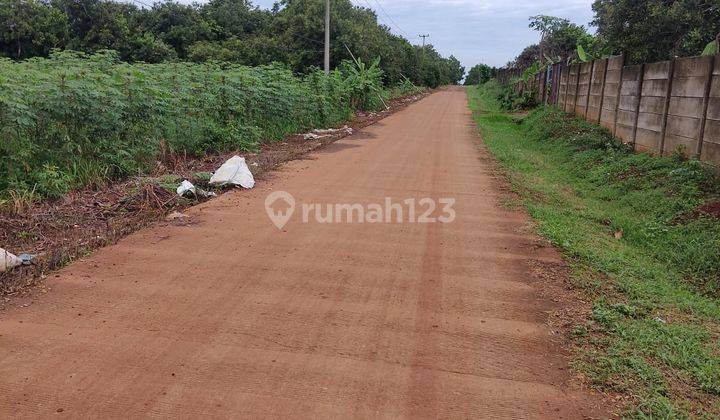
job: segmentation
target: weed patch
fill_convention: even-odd
[[[570,331],[576,347],[575,365],[597,388],[626,395],[631,402],[624,414],[633,417],[712,417],[720,415],[720,353],[718,349],[720,334],[720,221],[712,214],[720,195],[720,182],[713,172],[698,162],[678,156],[658,157],[635,153],[604,130],[553,109],[538,109],[517,122],[517,116],[502,112],[496,100],[497,88],[493,82],[470,90],[471,107],[486,144],[495,157],[504,165],[525,206],[537,223],[539,231],[562,250],[574,270],[573,285],[594,303],[591,313]]]

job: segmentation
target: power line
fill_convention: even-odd
[[[153,6],[148,5],[148,4],[138,0],[131,0],[135,3],[142,5],[151,9],[152,9]]]
[[[409,37],[408,33],[401,28],[397,23],[387,12],[378,0],[374,0],[374,1],[382,12],[399,31],[405,35]]]

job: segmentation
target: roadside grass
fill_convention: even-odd
[[[698,162],[677,156],[660,158],[634,153],[602,129],[552,109],[539,109],[524,117],[501,112],[496,101],[499,86],[492,82],[469,90],[470,105],[487,147],[506,169],[511,183],[531,215],[537,222],[539,231],[563,251],[572,268],[574,285],[594,303],[587,317],[578,321],[572,333],[575,344],[575,366],[598,389],[627,396],[630,402],[621,414],[626,417],[649,418],[719,417],[720,410],[720,219],[697,209],[720,200],[720,180]]]

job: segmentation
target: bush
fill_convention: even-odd
[[[370,93],[375,87],[375,76],[359,88],[336,72],[328,76],[318,70],[303,78],[296,77],[288,68],[278,64],[251,68],[238,65],[215,63],[196,64],[188,63],[141,64],[132,65],[119,61],[116,52],[104,51],[91,56],[75,52],[54,53],[49,59],[36,58],[20,62],[0,58],[0,196],[7,196],[10,190],[34,190],[39,196],[56,196],[101,179],[115,179],[139,173],[151,166],[161,150],[178,154],[202,155],[207,152],[235,150],[256,150],[261,140],[278,140],[288,133],[332,125],[350,117],[352,96],[363,93],[352,101],[359,106],[373,105]]]
[[[508,111],[518,111],[532,108],[537,105],[534,94],[531,92],[523,91],[517,87],[518,86],[512,83],[503,87],[497,98],[498,103],[501,109]]]

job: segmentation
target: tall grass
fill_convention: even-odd
[[[152,166],[159,155],[167,153],[201,155],[207,152],[239,149],[249,151],[257,149],[261,141],[280,139],[284,134],[334,124],[351,116],[351,90],[340,71],[327,76],[318,70],[300,78],[281,65],[250,67],[217,63],[129,64],[119,61],[116,52],[105,51],[89,56],[75,52],[54,53],[49,59],[37,58],[19,62],[0,60],[0,195],[9,196],[9,191],[33,191],[40,196],[59,196],[73,188],[136,174]]]
[[[496,85],[471,90],[471,105],[488,148],[507,169],[510,179],[542,234],[563,250],[573,270],[573,283],[585,301],[592,302],[592,310],[576,323],[573,332],[577,345],[575,365],[586,375],[592,384],[604,390],[627,395],[629,403],[623,416],[639,418],[718,418],[720,414],[720,233],[720,220],[699,210],[720,200],[720,180],[699,162],[678,156],[658,157],[635,153],[601,128],[551,108],[539,109],[520,121],[517,116],[499,110]]]

